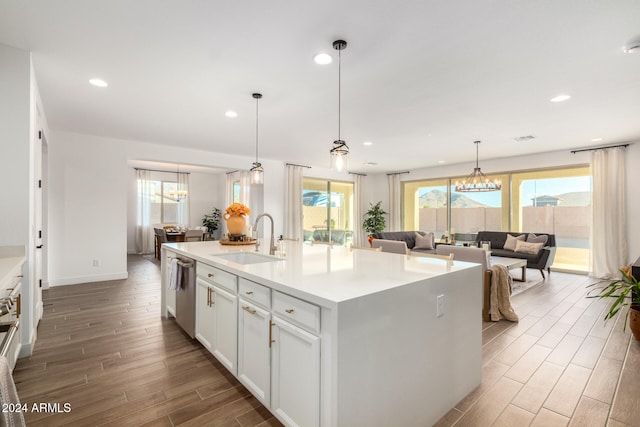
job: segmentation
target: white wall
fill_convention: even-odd
[[[588,152],[571,154],[569,149],[564,151],[551,152],[507,158],[480,160],[480,166],[485,174],[489,174],[510,171],[527,170],[589,164],[590,156]],[[626,181],[628,242],[629,252],[629,262],[634,262],[640,255],[640,205],[640,199],[636,194],[635,188],[640,179],[640,143],[632,143],[627,149]],[[456,176],[465,176],[472,172],[476,162],[472,162],[411,170],[409,174],[401,174],[401,181],[413,181]],[[386,174],[379,174],[367,178],[373,184],[369,187],[375,188],[374,192],[367,191],[367,202],[376,202],[382,200],[382,206],[388,213],[389,209],[389,195]]]
[[[49,158],[50,164],[50,206],[49,210],[50,248],[49,278],[52,286],[123,278],[127,277],[127,252],[135,247],[129,236],[133,235],[130,225],[135,224],[135,176],[133,168],[128,166],[128,160],[144,160],[198,165],[229,169],[247,169],[253,160],[249,158],[135,141],[130,141],[64,132],[53,132],[50,136]],[[275,217],[277,230],[283,230],[284,172],[282,163],[261,159],[265,170],[265,209]],[[214,206],[224,209],[225,176],[193,177],[193,190],[203,195],[191,204],[192,220],[199,222],[203,214]],[[99,266],[93,266],[94,260],[98,260]]]

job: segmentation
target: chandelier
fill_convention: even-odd
[[[182,187],[181,182],[179,168],[179,164],[177,164],[176,181],[176,190],[172,190],[168,192],[169,197],[174,200],[174,201],[179,202],[183,200],[188,196],[188,192],[180,188]]]
[[[478,148],[481,141],[473,141],[476,146],[476,166],[471,174],[464,179],[461,183],[456,181],[455,188],[455,192],[477,192],[496,191],[501,190],[501,182],[498,180],[490,180],[481,170],[478,164]]]
[[[334,49],[338,50],[338,127],[338,139],[333,142],[333,146],[330,151],[331,161],[331,167],[339,171],[346,169],[347,165],[347,156],[349,153],[349,148],[345,141],[341,140],[340,132],[341,130],[341,51],[345,49],[347,45],[347,42],[343,40],[335,40],[333,44]]]

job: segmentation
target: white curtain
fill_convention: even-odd
[[[612,148],[596,150],[591,153],[591,170],[593,179],[592,210],[590,275],[594,277],[603,278],[619,277],[619,269],[627,263],[626,211],[625,192],[625,147]]]
[[[353,243],[358,246],[365,246],[366,242],[366,237],[362,227],[365,210],[363,204],[363,188],[364,176],[356,174],[354,176],[354,190],[353,213],[354,222],[353,225]]]
[[[154,253],[155,233],[150,222],[151,216],[151,201],[153,197],[150,178],[150,171],[146,170],[136,170],[138,194],[137,201],[137,223],[135,239],[136,245],[136,251],[140,254]]]
[[[400,174],[391,174],[387,176],[389,189],[389,218],[388,231],[401,231],[401,189]]]
[[[177,182],[177,192],[185,191],[188,196],[177,203],[177,207],[176,220],[177,224],[183,225],[188,227],[192,226],[189,215],[190,213],[190,205],[189,182],[189,173],[178,173]]]
[[[285,233],[287,238],[303,240],[302,232],[303,228],[302,191],[303,193],[303,167],[291,165],[287,165],[286,189],[285,196]]]

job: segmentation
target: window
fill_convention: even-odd
[[[178,224],[178,202],[170,196],[170,193],[175,193],[178,187],[176,181],[169,181],[149,180],[151,198],[150,211],[150,224]],[[142,182],[138,179],[138,185],[141,186]],[[141,192],[140,186],[138,191]]]
[[[309,241],[313,240],[320,241],[330,241],[340,245],[345,245],[351,242],[353,232],[352,228],[353,220],[353,183],[332,181],[310,178],[303,178],[303,218],[304,240]]]
[[[240,201],[240,190],[241,186],[240,185],[240,181],[234,181],[233,184],[233,203],[241,202]]]
[[[590,235],[592,182],[589,167],[574,168],[516,173],[512,175],[513,230],[555,234],[557,249],[553,267],[573,271],[588,271],[590,251]]]
[[[433,231],[437,239],[449,230],[456,235],[458,241],[473,241],[477,232],[483,230],[497,230],[555,234],[557,248],[553,268],[571,271],[588,271],[590,250],[591,196],[592,186],[589,166],[573,167],[549,170],[520,172],[508,174],[492,175],[490,179],[502,180],[502,190],[493,192],[455,192],[456,177],[403,183],[403,230]]]

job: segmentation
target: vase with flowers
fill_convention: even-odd
[[[629,306],[628,317],[628,323],[635,339],[640,341],[640,284],[638,280],[632,273],[632,267],[629,265],[619,269],[622,277],[602,286],[603,281],[590,285],[590,287],[600,286],[595,290],[599,293],[595,294],[592,290],[587,297],[591,298],[612,298],[613,300],[605,317],[605,321],[612,318],[622,309],[626,306]],[[624,327],[626,330],[626,322]]]
[[[225,213],[223,216],[226,222],[228,231],[229,231],[230,235],[243,235],[246,225],[246,220],[245,216],[250,214],[250,209],[246,205],[239,203],[235,202],[225,209]]]

